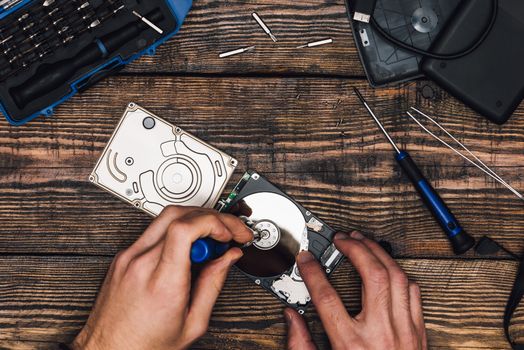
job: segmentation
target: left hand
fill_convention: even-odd
[[[118,254],[110,268],[100,293],[87,323],[73,343],[73,349],[97,350],[106,349],[111,350],[115,349],[138,350],[152,349],[161,350],[186,348],[206,332],[214,304],[223,286],[229,269],[242,255],[242,250],[233,247],[221,257],[207,264],[192,285],[190,251],[193,242],[200,238],[209,237],[222,242],[235,241],[239,243],[247,243],[253,239],[252,233],[237,217],[206,209],[174,206],[165,209],[153,222],[140,238],[128,249]]]

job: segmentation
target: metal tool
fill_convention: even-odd
[[[297,46],[297,49],[314,47],[324,45],[333,43],[333,39],[329,38],[330,39],[326,39],[309,43],[303,45]]]
[[[149,27],[140,21],[136,21],[127,24],[103,36],[94,40],[75,55],[53,63],[42,65],[37,69],[34,75],[23,83],[10,89],[10,95],[19,108],[24,108],[27,104],[53,90],[65,83],[70,79],[81,69],[109,56],[130,40],[136,37]],[[156,9],[148,14],[149,18],[160,21],[164,18],[161,10]]]
[[[224,58],[235,55],[240,54],[245,52],[254,50],[257,47],[255,46],[251,46],[243,48],[219,54],[219,58]]]
[[[447,236],[452,246],[454,253],[458,255],[464,253],[474,246],[475,242],[474,238],[464,231],[464,230],[438,194],[425,178],[409,154],[404,150],[400,150],[383,126],[363,97],[358,89],[354,87],[354,91],[360,100],[386,137],[396,152],[395,159],[409,178],[417,190],[430,211],[434,216]]]
[[[250,246],[255,242],[259,241],[262,237],[262,233],[249,227],[253,234],[253,240],[243,245],[235,243],[227,242],[219,242],[210,238],[206,238],[200,239],[194,242],[191,248],[190,255],[191,262],[195,264],[201,264],[206,262],[212,260],[216,259],[223,255],[229,248],[236,247],[244,249]]]
[[[255,11],[254,13],[253,11],[252,16],[264,31],[274,42],[277,42],[277,38],[274,36],[269,28],[259,16]]]
[[[2,12],[6,11],[11,8],[21,3],[24,0],[2,0],[4,1],[0,1],[0,12]]]
[[[407,112],[408,116],[420,126],[427,133],[448,148],[489,176],[504,186],[519,198],[519,199],[524,200],[524,196],[504,180],[461,142],[446,129],[435,120],[426,114],[411,106],[411,110],[422,116],[435,125],[464,150],[469,155],[474,159],[468,157],[435,134],[425,126],[411,113]]]
[[[88,31],[92,30],[106,20],[113,17],[117,13],[122,10],[126,6],[122,5],[115,9],[109,14],[101,18],[97,18],[95,19],[83,29],[75,33],[73,33],[65,38],[56,42],[56,38],[52,37],[40,42],[35,44],[32,48],[18,54],[11,58],[10,63],[16,62],[15,61],[33,53],[40,49],[40,47],[51,46],[49,50],[45,50],[38,55],[39,58],[42,58],[51,52],[55,48],[68,43],[77,37]],[[71,30],[72,26],[65,26],[57,31],[57,35],[61,35]],[[47,30],[44,30],[41,34],[47,33]],[[14,71],[11,75],[16,73],[18,71]]]
[[[16,45],[21,46],[28,42],[33,42],[36,37],[43,36],[48,36],[52,29],[49,25],[30,33],[27,37],[20,42],[16,42]],[[79,12],[90,6],[90,2],[87,1],[72,10],[65,13],[59,18],[55,20],[51,20],[53,26],[57,26],[62,21],[75,12]],[[34,48],[23,53],[21,53],[10,59],[11,63],[17,60],[22,56],[35,50],[43,44],[43,42],[35,42]],[[60,35],[71,29],[71,25],[64,25],[55,32]],[[31,22],[22,28],[22,32],[25,32],[35,26],[35,22]],[[29,13],[26,13],[17,20],[22,26],[22,22],[29,17]],[[14,35],[10,35],[1,41],[0,45],[14,39]],[[45,7],[49,6],[55,2],[55,0],[46,0],[43,5]],[[12,44],[4,54],[5,54],[13,48],[15,44]],[[51,12],[46,15],[51,17],[53,13]],[[56,7],[55,10],[59,10]],[[85,21],[85,16],[83,18]]]
[[[65,12],[62,16],[55,20],[53,20],[53,25],[55,25],[59,22],[65,19],[70,15],[76,12],[80,12],[85,9],[91,6],[90,2],[88,1],[87,1],[77,7]],[[47,14],[49,17],[53,17],[53,15],[57,12],[53,10]],[[59,8],[55,8],[56,11]]]
[[[28,66],[27,62],[18,63],[18,68],[10,68],[12,64],[22,59],[29,57],[34,57],[37,59],[41,59],[52,53],[54,49],[71,41],[84,33],[93,29],[125,8],[123,4],[117,7],[118,3],[117,1],[110,1],[109,4],[112,9],[111,12],[101,17],[96,18],[84,28],[75,33],[72,33],[63,39],[58,39],[54,37],[47,38],[33,45],[33,47],[21,53],[16,54],[12,58],[8,60],[8,63],[0,67],[0,78],[4,80],[13,75],[16,74]],[[74,23],[73,24],[64,26],[57,31],[58,36],[70,31],[74,26],[75,28],[79,25]],[[47,27],[42,31],[35,34],[45,36],[51,28]],[[31,37],[24,40],[21,44],[25,43],[28,39],[32,40],[36,36],[31,34]],[[6,54],[14,46],[12,45],[3,53]],[[79,6],[80,10],[83,6]],[[79,22],[83,20],[82,18]]]
[[[149,20],[148,19],[137,12],[136,11],[132,11],[133,14],[140,19],[154,30],[160,34],[162,35],[164,32],[163,30]]]

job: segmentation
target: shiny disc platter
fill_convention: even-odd
[[[306,222],[300,210],[292,201],[281,195],[269,192],[259,192],[245,197],[239,201],[237,207],[239,211],[237,215],[247,217],[253,224],[252,228],[261,233],[262,238],[244,250],[244,256],[237,262],[237,266],[244,272],[253,276],[264,277],[278,276],[286,271],[295,264],[295,258],[300,249],[300,243],[306,229]]]

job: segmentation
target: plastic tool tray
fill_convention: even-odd
[[[14,5],[0,13],[0,107],[7,120],[14,125],[22,125],[41,115],[48,116],[53,115],[53,108],[107,76],[121,69],[128,63],[145,54],[154,55],[156,47],[176,34],[192,4],[192,0],[55,0],[21,1],[17,4],[16,0],[10,3]]]

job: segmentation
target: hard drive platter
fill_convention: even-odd
[[[315,256],[329,276],[342,259],[342,254],[337,250],[332,242],[335,231],[309,211],[303,207],[256,172],[247,172],[226,200],[220,201],[217,209],[237,215],[249,226],[260,234],[260,239],[244,250],[244,255],[236,265],[239,269],[257,284],[268,290],[287,305],[295,308],[302,314],[311,300],[309,293],[300,275],[296,262],[296,256],[300,251],[308,250]]]

